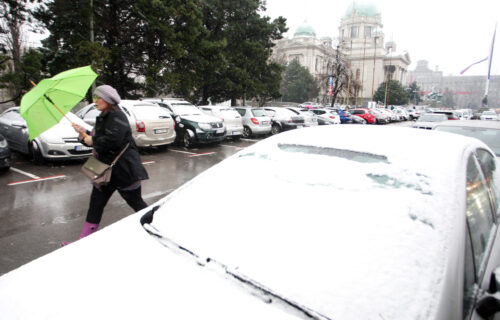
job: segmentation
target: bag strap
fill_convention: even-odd
[[[110,166],[112,167],[118,160],[126,150],[129,146],[130,145],[130,141],[124,148],[116,157],[113,161]]]

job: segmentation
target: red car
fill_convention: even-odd
[[[358,108],[356,109],[351,109],[349,110],[350,114],[356,116],[360,117],[366,121],[366,123],[373,124],[371,123],[376,123],[376,118],[375,116],[370,109],[366,108]]]

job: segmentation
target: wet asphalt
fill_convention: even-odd
[[[14,153],[12,168],[6,172],[0,172],[0,276],[59,248],[61,241],[71,241],[78,238],[87,212],[90,194],[92,188],[86,177],[80,171],[83,160],[45,163],[36,166],[29,157]],[[227,140],[217,145],[204,145],[188,149],[174,145],[170,146],[167,150],[154,148],[141,150],[141,158],[151,178],[143,182],[142,189],[143,198],[149,206],[208,168],[239,151],[257,142],[261,137],[237,141]],[[116,192],[106,206],[100,226],[100,230],[134,212]]]

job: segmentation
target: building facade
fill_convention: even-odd
[[[361,5],[353,2],[347,9],[341,20],[338,30],[339,34],[334,47],[332,38],[317,38],[313,27],[305,23],[297,28],[292,39],[283,39],[278,41],[273,51],[273,60],[285,65],[295,59],[315,77],[320,87],[320,94],[317,100],[324,103],[329,102],[327,79],[332,72],[333,65],[336,61],[337,50],[350,71],[349,83],[345,86],[343,91],[339,94],[337,102],[358,105],[366,105],[368,101],[372,101],[374,93],[381,84],[389,79],[400,81],[403,86],[407,86],[409,82],[408,68],[411,62],[408,52],[397,53],[396,43],[392,41],[385,43],[384,35],[382,29],[381,15],[375,6],[370,4]],[[346,94],[351,84],[356,90],[349,89],[350,95]]]
[[[486,76],[443,76],[443,71],[433,70],[430,69],[426,60],[419,60],[414,71],[410,71],[410,82],[415,82],[420,89],[420,93],[424,100],[430,100],[432,96],[438,95],[436,103],[444,107],[457,108],[479,108],[482,104],[485,93],[486,83]],[[491,76],[490,79],[488,94],[488,106],[496,109],[500,108],[500,76]]]

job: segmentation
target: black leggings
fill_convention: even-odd
[[[131,207],[133,208],[135,212],[139,211],[147,206],[147,205],[142,198],[140,184],[137,188],[130,190],[120,190],[115,186],[109,185],[100,189],[93,187],[90,199],[90,203],[86,219],[87,222],[95,224],[99,224],[101,220],[103,213],[104,208],[109,200],[113,193],[117,190],[121,196],[127,203]]]

